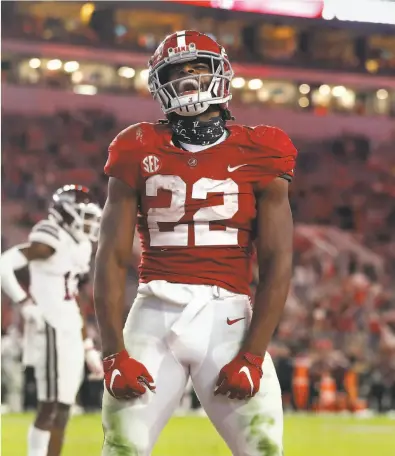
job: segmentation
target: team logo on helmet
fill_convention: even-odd
[[[162,166],[161,161],[156,155],[148,155],[142,160],[141,164],[142,168],[146,173],[151,174],[158,172],[161,167]]]

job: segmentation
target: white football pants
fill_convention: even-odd
[[[105,437],[102,456],[120,454],[134,456],[149,456],[160,433],[179,404],[190,376],[199,399],[212,422],[235,456],[282,456],[283,417],[280,386],[270,354],[265,355],[260,391],[254,398],[244,401],[213,394],[220,369],[237,354],[251,318],[251,308],[248,296],[236,294],[215,286],[171,284],[164,281],[154,281],[141,285],[126,322],[124,330],[125,347],[131,356],[144,364],[153,377],[156,385],[156,393],[147,391],[141,398],[128,401],[117,401],[104,390],[102,415]],[[231,324],[233,319],[244,318]]]

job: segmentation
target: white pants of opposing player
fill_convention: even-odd
[[[267,353],[264,361],[260,392],[248,401],[232,400],[224,396],[214,396],[215,385],[220,369],[236,355],[251,318],[250,302],[247,296],[235,294],[215,286],[186,285],[172,284],[162,281],[156,281],[139,287],[139,292],[129,314],[124,330],[124,342],[130,356],[142,362],[154,378],[156,386],[156,394],[148,391],[140,398],[129,401],[119,401],[110,396],[105,389],[103,399],[103,424],[105,435],[102,456],[110,456],[122,451],[123,455],[148,456],[165,425],[179,404],[190,375],[197,394],[207,414],[235,456],[282,456],[283,417],[280,387],[271,357]],[[227,324],[227,319],[243,318],[232,325]]]
[[[83,379],[84,367],[84,351],[82,333],[79,328],[71,329],[56,329],[44,322],[43,329],[30,331],[25,335],[24,364],[34,367],[37,389],[37,397],[40,402],[56,402],[68,405],[74,404],[78,392]]]

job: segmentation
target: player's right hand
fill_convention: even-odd
[[[155,389],[154,380],[144,365],[138,361],[130,357],[125,348],[121,352],[107,357],[103,359],[104,377],[105,386],[110,395],[117,399],[126,400],[138,397],[145,393],[147,387],[153,392]]]
[[[37,330],[41,330],[45,327],[45,322],[40,309],[30,297],[19,303],[22,316],[26,324],[34,325]]]

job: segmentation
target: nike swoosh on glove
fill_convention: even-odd
[[[92,339],[88,338],[84,339],[85,360],[89,369],[92,374],[94,374],[97,379],[101,379],[104,377],[103,362],[100,354],[95,348]]]
[[[263,357],[244,352],[240,352],[231,362],[227,364],[221,369],[216,385],[215,395],[229,395],[230,400],[236,398],[242,400],[252,397],[259,391],[260,385],[260,381],[263,375],[262,371]]]
[[[114,398],[126,400],[138,397],[145,393],[147,387],[153,392],[155,389],[154,380],[144,365],[138,361],[130,357],[126,349],[118,353],[107,357],[103,360],[104,376],[104,382],[107,390]]]

